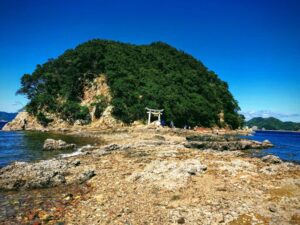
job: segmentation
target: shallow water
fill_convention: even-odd
[[[89,188],[85,184],[81,185],[75,185],[71,186],[41,189],[21,191],[0,191],[0,224],[32,224],[41,222],[41,217],[47,215],[51,216],[51,220],[59,221],[64,212],[66,207],[73,205],[78,201],[84,197],[84,193],[88,192]],[[60,139],[65,141],[68,143],[74,143],[79,147],[89,144],[95,144],[100,145],[104,142],[99,138],[90,138],[73,136],[54,133],[31,132],[25,131],[27,132],[0,132],[0,166],[2,167],[7,165],[14,161],[32,161],[51,158],[66,153],[71,153],[77,150],[51,151],[44,151],[42,148],[44,142],[47,138]],[[66,195],[74,196],[66,201],[66,199]]]
[[[23,132],[8,132],[0,131],[0,168],[5,166],[9,164],[14,161],[31,161],[51,158],[63,153],[70,153],[75,150],[51,151],[44,151],[42,148],[44,142],[47,138],[60,139],[65,141],[68,143],[75,143],[79,147],[89,144],[101,144],[101,139],[95,138],[78,137],[67,135],[60,134],[56,133],[42,132],[31,132],[27,131]]]
[[[20,191],[10,191],[8,192],[0,191],[0,224],[18,225],[21,224],[41,224],[42,220],[46,224],[45,217],[47,214],[50,220],[60,222],[62,223],[53,223],[56,224],[64,224],[61,219],[63,216],[67,207],[71,207],[77,204],[80,200],[84,200],[91,189],[88,185],[84,184],[79,185],[67,186],[63,188],[59,187],[55,187],[43,189],[28,190]]]
[[[269,140],[273,145],[274,143],[274,147],[268,149],[256,151],[252,152],[252,155],[257,157],[261,157],[268,154],[276,155],[285,161],[289,161],[297,163],[300,163],[300,133],[298,132],[289,132],[269,131],[258,131],[252,136],[246,137],[246,138],[259,141]]]

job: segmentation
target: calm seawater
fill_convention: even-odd
[[[291,161],[299,164],[300,162],[300,133],[298,132],[288,132],[268,131],[256,131],[254,135],[252,136],[246,137],[246,138],[259,141],[269,140],[275,146],[272,148],[256,151],[253,154],[254,156],[261,157],[268,154],[276,155],[285,161]]]
[[[62,153],[70,153],[75,150],[53,151],[43,151],[42,147],[44,142],[47,138],[60,139],[65,141],[68,143],[75,143],[79,147],[89,144],[101,144],[101,139],[84,138],[54,133],[30,132],[29,131],[23,132],[8,132],[0,131],[0,168],[9,164],[14,161],[30,161],[37,160],[46,159],[57,156]]]
[[[0,122],[0,131],[6,123],[7,122]]]
[[[101,140],[97,139],[85,138],[71,136],[51,133],[33,132],[6,132],[0,131],[0,168],[9,164],[14,161],[29,161],[45,159],[57,156],[62,153],[69,153],[74,150],[56,151],[43,151],[42,148],[44,141],[48,138],[61,139],[69,143],[74,143],[78,145],[78,147],[89,144],[101,144]],[[292,161],[300,164],[300,133],[292,132],[259,131],[257,131],[254,136],[246,137],[247,138],[260,141],[267,140],[271,141],[275,146],[269,149],[250,152],[250,154],[257,157],[261,157],[268,154],[272,154],[277,156],[286,161]]]

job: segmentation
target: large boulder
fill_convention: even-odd
[[[31,115],[27,112],[19,112],[15,118],[15,119],[8,123],[1,129],[5,131],[26,130],[43,130],[44,128],[37,120],[36,118]]]
[[[51,159],[49,160],[44,160],[37,162],[33,163],[21,162],[16,162],[9,165],[1,169],[0,170],[0,190],[21,190],[28,189],[45,188],[64,185],[83,183],[92,178],[95,174],[94,170],[87,168],[82,168],[79,159],[72,160],[60,159]]]
[[[5,167],[0,170],[0,189],[7,190],[29,189],[34,188],[42,188],[56,186],[66,183],[65,174],[69,166],[68,161],[60,160],[46,160],[40,162],[31,164],[24,162],[17,162]]]
[[[220,151],[231,150],[229,151],[240,150],[257,149],[261,149],[268,148],[273,146],[271,142],[267,141],[261,142],[252,140],[244,139],[239,138],[234,136],[210,136],[204,135],[206,136],[191,136],[186,138],[188,142],[187,142],[183,145],[188,148],[207,149],[211,149]]]
[[[265,148],[269,148],[274,146],[269,140],[265,140],[262,142],[262,146]]]
[[[267,155],[263,157],[262,156],[262,161],[267,163],[274,164],[278,164],[282,163],[282,161],[279,157],[272,155]]]
[[[60,140],[48,139],[46,139],[44,143],[43,148],[45,150],[60,150],[71,149],[75,149],[76,147],[76,145],[74,144],[68,144],[64,141]]]

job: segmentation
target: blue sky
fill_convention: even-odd
[[[19,80],[24,73],[31,73],[37,64],[41,64],[50,58],[54,58],[63,53],[66,49],[73,48],[80,43],[95,38],[109,39],[138,44],[145,44],[160,40],[168,43],[192,55],[203,62],[210,69],[214,71],[224,80],[228,82],[231,91],[239,103],[243,112],[249,117],[253,115],[275,115],[284,120],[300,121],[300,15],[300,0],[254,0],[250,1],[232,0],[223,1],[219,0],[151,1],[122,1],[70,0],[34,1],[0,0],[0,7],[0,111],[15,111],[27,102],[22,96],[15,96],[15,92],[20,87]]]

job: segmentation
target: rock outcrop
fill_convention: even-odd
[[[44,188],[57,186],[70,183],[82,183],[88,180],[95,175],[94,170],[89,170],[82,172],[84,173],[75,174],[73,178],[68,183],[68,176],[72,176],[71,169],[80,165],[80,161],[79,163],[78,160],[70,161],[62,159],[53,159],[49,160],[46,160],[35,163],[17,162],[5,167],[0,170],[0,190],[16,190],[25,189]]]
[[[109,86],[108,87],[106,76],[104,75],[99,75],[99,77],[95,78],[91,85],[85,87],[82,101],[80,104],[89,108],[91,119],[91,123],[83,120],[75,120],[74,124],[70,124],[63,120],[57,115],[46,113],[47,117],[51,119],[51,121],[46,128],[41,125],[38,121],[37,118],[31,115],[27,112],[20,112],[14,120],[6,124],[2,129],[6,131],[21,130],[58,130],[69,129],[73,127],[77,127],[86,126],[92,128],[111,128],[123,126],[122,122],[114,118],[112,114],[113,106],[110,104],[112,99]],[[96,108],[93,104],[99,96],[103,97],[107,104],[100,117],[96,119],[95,112]]]
[[[25,189],[58,186],[47,190],[20,191],[7,193],[8,199],[3,201],[6,207],[1,207],[0,224],[32,224],[36,223],[61,224],[158,224],[187,224],[191,225],[204,224],[299,224],[300,165],[285,162],[277,163],[269,156],[262,159],[247,156],[242,151],[201,151],[183,146],[187,135],[200,135],[193,131],[170,129],[163,129],[157,130],[144,128],[126,129],[109,132],[107,130],[87,131],[81,132],[81,135],[98,137],[104,140],[105,145],[90,145],[81,148],[82,154],[60,159],[42,161],[35,163],[15,163],[0,170],[0,188],[7,190]],[[187,138],[191,141],[204,141],[211,142],[214,138],[220,142],[240,140],[234,137],[216,135],[211,137]],[[50,219],[46,221],[42,219],[41,210],[46,211]],[[7,214],[7,208],[12,210],[12,214]],[[15,211],[18,207],[26,207],[21,210]],[[52,193],[61,192],[56,195],[51,197]],[[88,182],[82,186],[77,184]],[[24,198],[19,197],[24,194]]]
[[[267,155],[263,157],[262,156],[262,161],[267,163],[274,164],[278,164],[282,163],[282,161],[279,157],[272,155]]]
[[[45,128],[39,123],[38,122],[36,118],[32,116],[27,112],[19,112],[15,119],[5,125],[2,130],[7,131],[26,130],[41,130]]]
[[[110,88],[107,83],[107,79],[105,75],[101,74],[103,75],[99,75],[99,77],[95,78],[90,86],[87,86],[84,88],[83,99],[81,103],[81,105],[83,105],[90,106],[95,100],[98,96],[102,96],[105,97],[106,101],[109,103],[110,103],[112,98],[110,92]],[[94,117],[96,116],[92,113],[91,115],[92,121],[96,120],[98,119]],[[89,110],[93,112],[93,109]],[[92,106],[89,108],[93,108],[93,106]]]
[[[43,148],[45,150],[61,150],[70,149],[74,149],[76,148],[76,144],[68,144],[64,141],[60,140],[48,139],[46,139],[44,143]]]
[[[263,142],[256,141],[244,139],[241,139],[237,137],[233,136],[190,136],[192,137],[187,137],[188,142],[186,144],[185,142],[185,147],[190,148],[204,149],[209,149],[221,151],[225,151],[227,150],[231,151],[238,150],[259,149],[263,149],[268,148],[273,146],[274,145],[267,140]]]
[[[143,171],[134,173],[127,179],[130,181],[145,183],[151,183],[159,187],[165,188],[170,190],[179,188],[185,185],[187,181],[188,177],[202,173],[208,168],[205,165],[201,164],[199,160],[194,159],[190,159],[179,162],[157,161],[159,160],[153,161],[147,165]]]

